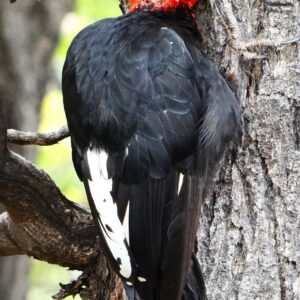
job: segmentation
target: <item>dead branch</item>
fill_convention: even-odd
[[[120,0],[119,6],[122,13],[125,14],[127,13],[128,9],[128,1],[126,0]]]
[[[49,176],[21,157],[9,151],[7,159],[2,165],[0,172],[0,191],[1,189],[0,201],[6,211],[6,215],[2,216],[2,224],[1,228],[9,239],[19,249],[20,253],[13,253],[18,254],[25,253],[38,259],[80,270],[84,269],[87,265],[94,246],[96,233],[95,232],[92,219],[88,211],[68,200],[62,195]],[[0,255],[9,255],[11,254],[2,246],[6,244],[0,244]]]
[[[69,131],[67,126],[64,126],[57,131],[48,133],[28,132],[19,131],[14,129],[8,129],[7,134],[7,142],[12,143],[20,145],[35,145],[46,146],[55,144],[69,136]]]
[[[25,254],[25,252],[21,249],[17,247],[17,246],[11,238],[9,234],[9,217],[7,213],[5,212],[0,215],[0,237],[1,253],[6,256],[6,255],[10,255]]]

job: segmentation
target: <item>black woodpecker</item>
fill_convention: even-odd
[[[187,300],[206,299],[203,278],[194,252],[197,228],[202,200],[206,193],[219,160],[230,144],[237,145],[241,138],[241,121],[239,104],[234,93],[218,69],[201,50],[201,42],[195,19],[194,8],[198,0],[130,0],[129,14],[116,18],[103,20],[89,26],[77,35],[69,48],[63,70],[62,84],[65,111],[71,136],[73,164],[79,177],[84,184],[91,211],[107,256],[112,267],[124,281],[129,299],[152,300]],[[195,177],[198,181],[195,188]]]

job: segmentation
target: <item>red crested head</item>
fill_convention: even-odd
[[[139,10],[144,9],[148,9],[158,11],[162,11],[175,10],[179,7],[182,6],[187,7],[191,9],[198,3],[198,0],[129,0],[129,10],[130,12]]]

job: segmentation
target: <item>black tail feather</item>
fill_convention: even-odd
[[[179,196],[177,192],[179,173],[174,169],[162,180],[148,179],[137,185],[130,185],[120,184],[117,198],[123,208],[124,198],[129,199],[130,207],[129,219],[130,237],[130,246],[138,266],[137,276],[143,277],[147,280],[143,283],[137,279],[133,287],[126,287],[129,300],[176,300],[206,300],[204,281],[196,257],[192,256],[203,194],[203,181],[194,182],[195,178],[186,174]],[[119,216],[124,214],[119,210]]]
[[[182,300],[207,300],[205,284],[203,276],[201,270],[200,265],[197,259],[195,254],[192,255],[192,256],[190,269],[188,274],[187,277],[182,297]],[[137,290],[134,286],[129,286],[125,284],[124,286],[128,299],[129,300],[144,300],[139,297]]]
[[[142,300],[139,296],[137,291],[134,286],[129,286],[125,284],[124,286],[128,300]]]
[[[197,259],[195,254],[192,255],[192,260],[189,273],[188,274],[183,294],[182,300],[207,300],[206,294],[206,290],[204,280],[199,263]]]

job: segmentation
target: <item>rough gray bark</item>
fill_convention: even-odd
[[[73,0],[29,1],[19,1],[13,5],[3,0],[0,5],[0,95],[7,103],[8,126],[11,128],[16,128],[24,130],[36,130],[39,121],[38,117],[39,113],[40,103],[45,90],[49,75],[50,61],[51,55],[57,41],[61,18],[71,6]],[[0,257],[0,298],[4,300],[18,300],[25,299],[27,287],[27,274],[29,263],[27,257]],[[19,153],[33,160],[35,156],[35,148],[31,147],[14,147]]]
[[[241,40],[259,39],[266,38],[276,41],[299,35],[299,2],[295,0],[230,1],[239,31],[228,30],[228,17],[216,7],[231,7],[226,0],[220,1],[211,0],[209,10],[202,16],[203,32],[206,49],[210,56],[227,70],[236,67],[239,62],[239,94],[244,115],[244,143],[235,160],[229,154],[216,179],[217,185],[209,198],[205,201],[198,234],[199,248],[199,257],[204,271],[209,299],[300,299],[300,176],[300,154],[299,143],[300,129],[299,64],[299,45],[293,44],[276,47],[263,46],[268,42],[257,42],[262,45],[256,48],[254,40],[252,48],[237,50],[238,41],[234,40],[235,35]],[[248,59],[254,51],[257,57],[263,55],[265,59],[259,58]]]
[[[1,299],[13,300],[26,299],[27,281],[26,277],[28,270],[28,259],[23,256],[18,256],[14,257],[13,256],[9,257],[1,257],[0,260],[0,293]],[[12,283],[14,284],[12,287]]]

